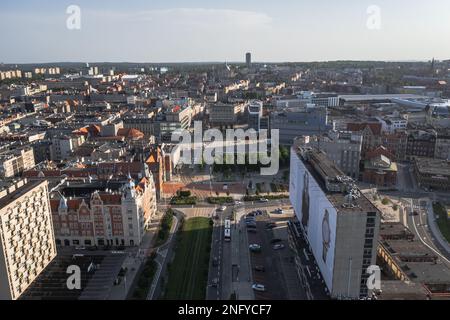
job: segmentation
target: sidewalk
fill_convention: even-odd
[[[153,300],[155,292],[159,282],[161,274],[165,268],[167,263],[166,258],[169,252],[171,242],[172,242],[173,238],[176,234],[179,222],[178,217],[174,215],[174,219],[171,228],[169,237],[166,242],[157,249],[157,255],[155,259],[158,266],[158,269],[153,280],[146,300]]]
[[[158,228],[157,227],[159,224],[159,219],[157,224],[156,221],[152,221],[152,228],[146,232],[143,238],[140,246],[131,252],[127,252],[127,257],[123,263],[121,267],[128,270],[122,282],[118,286],[113,286],[109,295],[108,300],[126,300],[130,292],[129,292],[134,282],[136,276],[143,262],[145,262],[146,257],[151,247],[152,242]],[[157,218],[160,219],[159,215]]]

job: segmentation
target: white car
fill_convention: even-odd
[[[265,292],[266,290],[264,285],[260,284],[253,284],[252,287],[252,289],[256,291]]]
[[[269,202],[269,200],[264,198],[262,198],[258,201],[265,203]]]
[[[284,244],[277,244],[273,246],[273,249],[276,250],[280,250],[285,248]]]
[[[225,211],[227,209],[226,206],[222,206],[217,210],[222,212]]]
[[[251,244],[249,247],[250,250],[261,250],[261,246],[257,244]]]

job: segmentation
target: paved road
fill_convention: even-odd
[[[407,209],[408,216],[407,219],[409,229],[411,230],[420,241],[437,255],[438,255],[449,268],[450,266],[450,255],[439,243],[434,237],[431,233],[427,221],[428,215],[427,211],[428,207],[427,206],[421,207],[421,201],[424,201],[426,204],[426,200],[410,199],[410,205]],[[410,214],[414,211],[419,213],[418,217]]]
[[[223,272],[224,263],[223,262],[223,233],[224,215],[219,213],[219,219],[214,220],[214,223],[212,239],[210,261],[210,265],[208,277],[207,300],[220,300],[222,296],[222,291],[223,283],[221,280]],[[210,286],[216,278],[218,282],[216,287]],[[214,259],[218,260],[217,261],[217,265],[214,265]]]

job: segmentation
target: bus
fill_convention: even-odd
[[[225,229],[231,229],[231,220],[227,219],[226,221],[225,219]]]
[[[225,228],[224,239],[226,242],[230,242],[231,240],[231,229],[227,228]]]

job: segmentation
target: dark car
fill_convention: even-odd
[[[254,269],[255,271],[260,272],[265,272],[265,267],[263,266],[255,266]]]
[[[247,229],[257,229],[257,228],[256,224],[248,224],[246,225]]]
[[[213,266],[216,267],[219,265],[219,262],[217,258],[214,258],[213,261]]]
[[[257,233],[257,232],[256,228],[248,227],[247,226],[247,231],[250,233]]]
[[[266,226],[267,229],[272,229],[276,227],[277,226],[273,223],[267,223]]]
[[[270,244],[275,244],[281,242],[282,242],[282,240],[277,238],[272,239],[270,242],[272,243]]]

